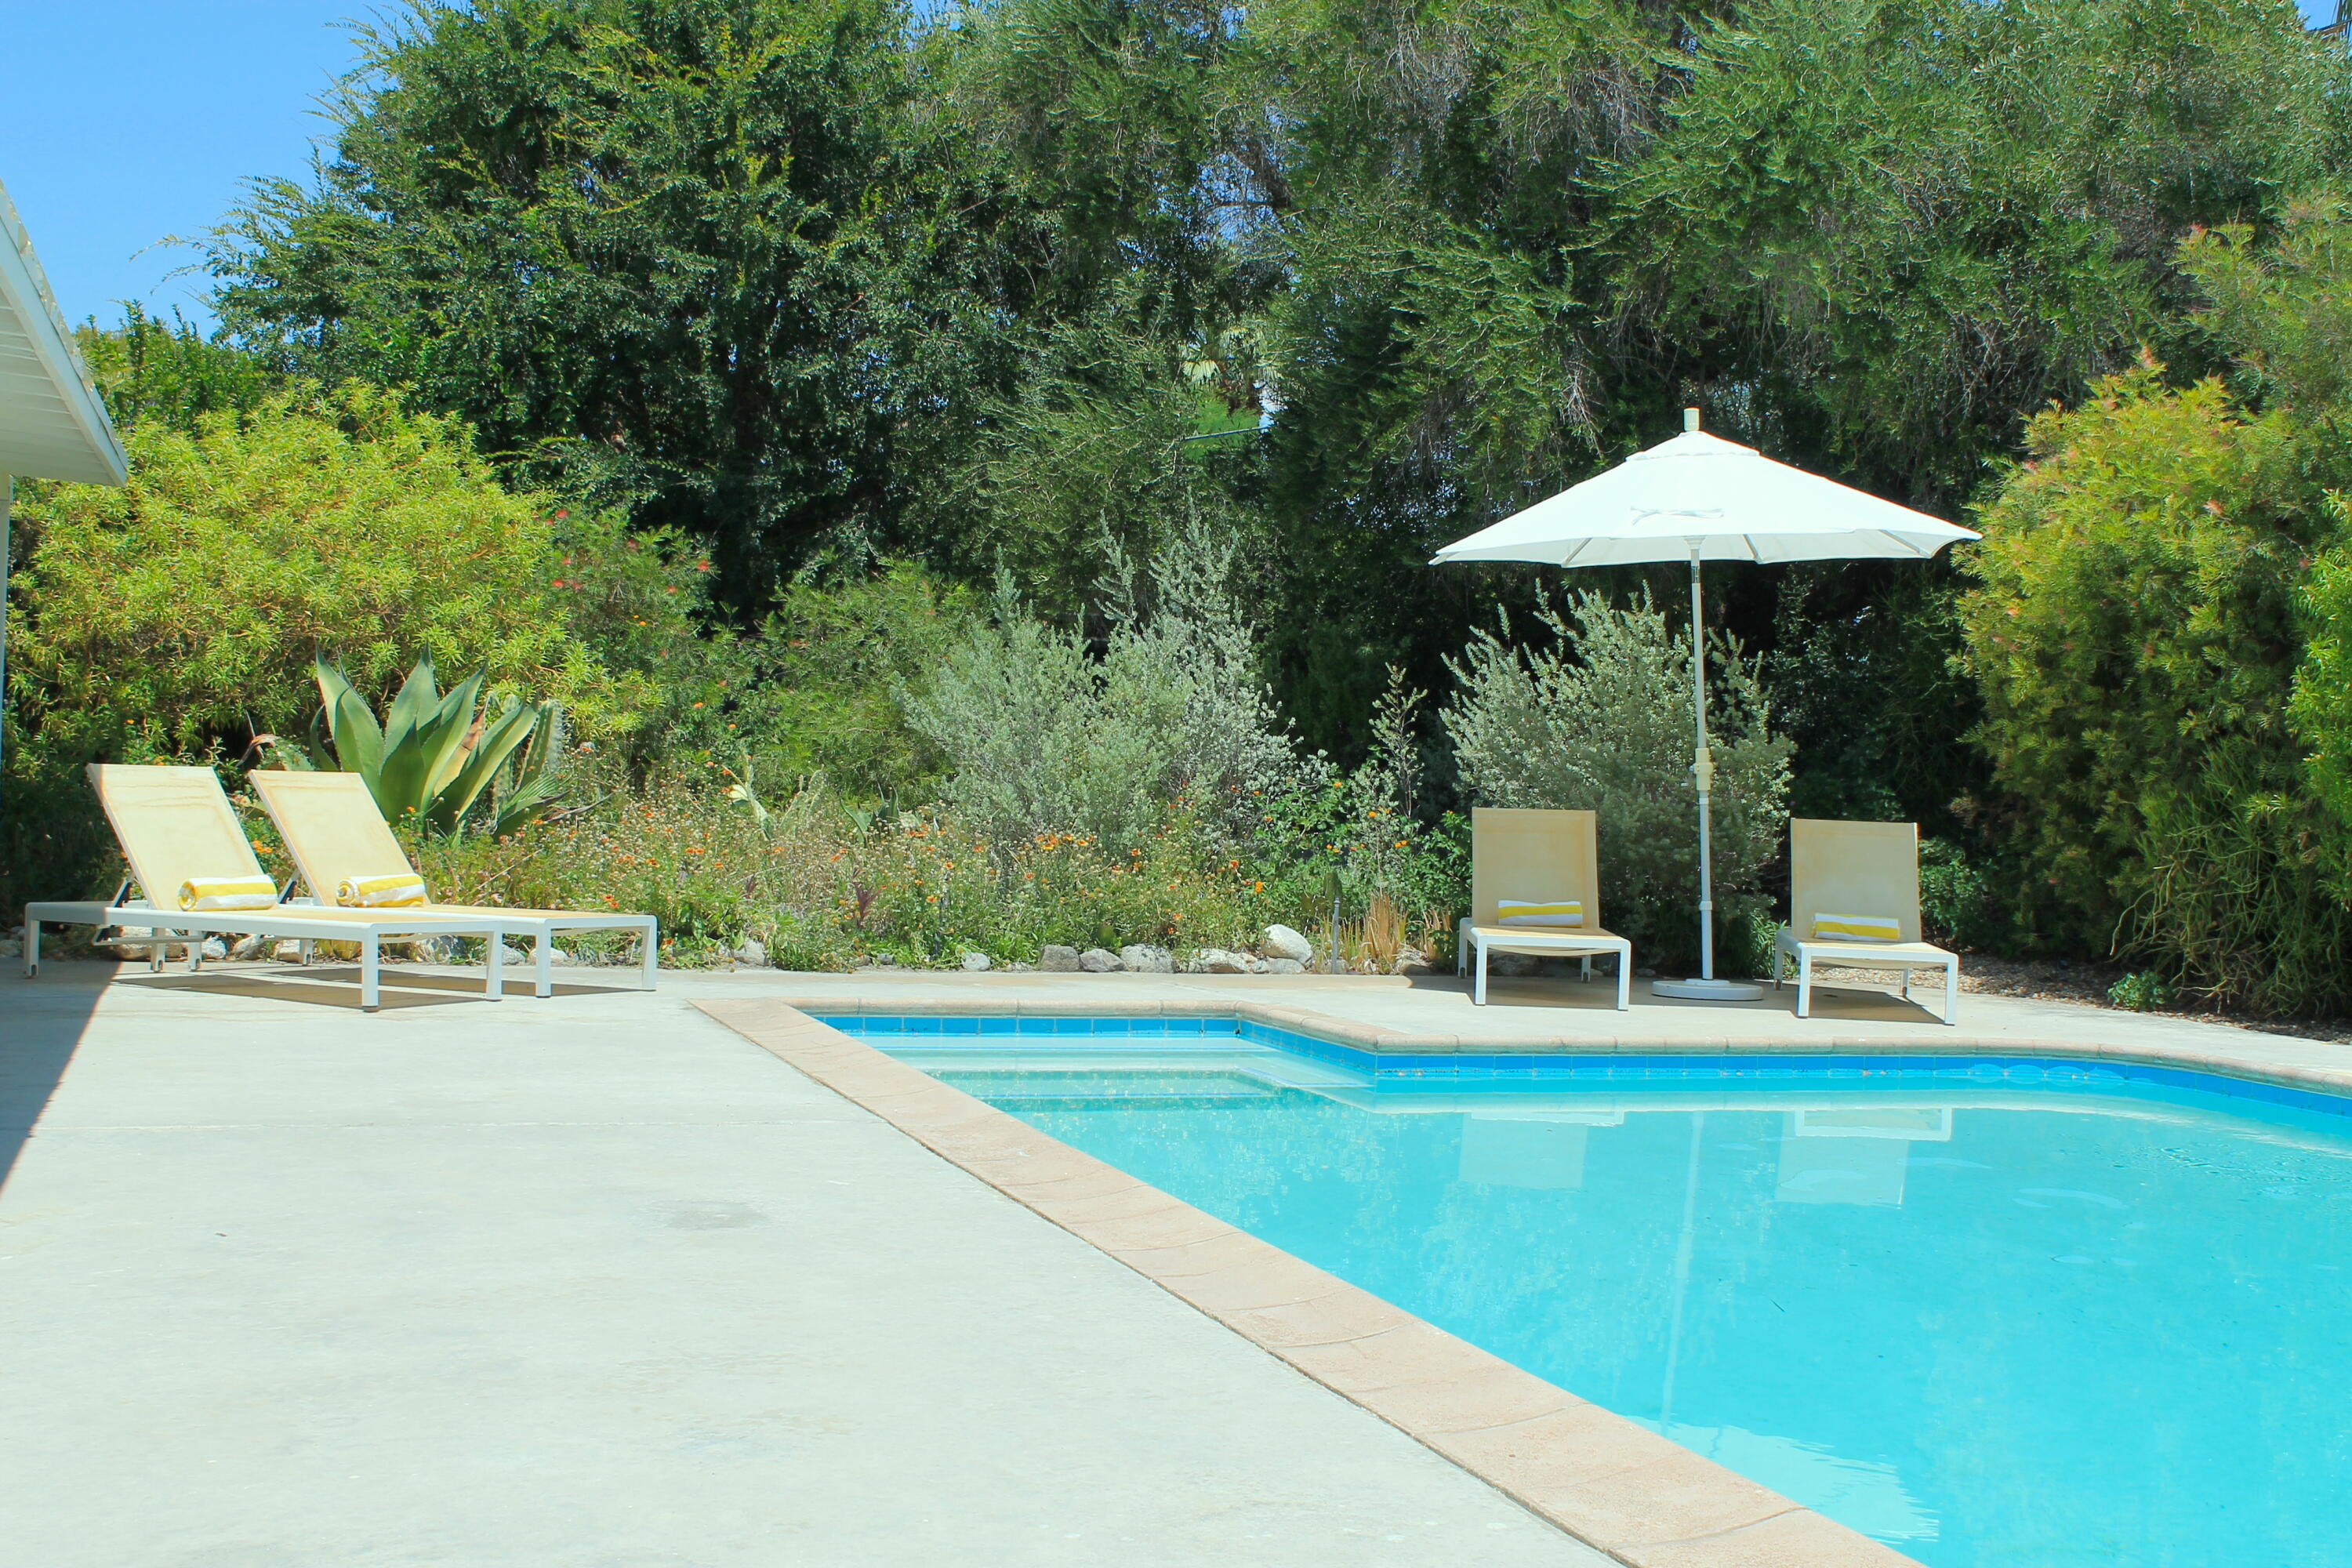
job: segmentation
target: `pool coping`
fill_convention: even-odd
[[[2214,1047],[2154,1042],[2129,1045],[1941,1031],[1934,1035],[1829,1034],[1810,1037],[1772,1035],[1706,1037],[1567,1035],[1510,1038],[1392,1029],[1304,1007],[1238,997],[1012,999],[975,995],[953,997],[813,995],[774,997],[782,1005],[810,1014],[947,1016],[1230,1018],[1285,1030],[1371,1055],[1405,1057],[1746,1056],[1992,1057],[2059,1059],[2166,1068],[2335,1096],[2352,1097],[2352,1053],[2345,1068],[2252,1059],[2217,1042]]]
[[[1666,1438],[1540,1379],[810,1016],[804,1005],[835,1013],[1234,1016],[1328,1037],[1330,1028],[1412,1039],[1418,1051],[1428,1037],[1374,1029],[1300,1009],[1243,1002],[913,1004],[912,998],[857,1006],[849,998],[697,1000],[696,1008],[1055,1225],[1092,1246],[1627,1568],[1921,1568],[1916,1561],[1760,1486]]]

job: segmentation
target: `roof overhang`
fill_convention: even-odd
[[[127,480],[127,460],[100,397],[89,379],[5,187],[0,185],[0,474],[120,486]]]

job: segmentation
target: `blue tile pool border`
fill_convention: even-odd
[[[1128,1039],[1202,1041],[1223,1037],[1349,1069],[1381,1085],[1474,1081],[1607,1081],[1763,1082],[1801,1079],[1866,1083],[1956,1081],[1981,1084],[2116,1086],[2133,1083],[2202,1092],[2336,1116],[2352,1116],[2352,1095],[2237,1077],[2217,1063],[2210,1068],[2189,1068],[2089,1054],[2068,1056],[2046,1051],[2029,1056],[1972,1051],[1758,1053],[1714,1050],[1675,1052],[1577,1051],[1571,1045],[1530,1051],[1376,1052],[1240,1016],[1006,1016],[835,1012],[812,1006],[807,1016],[854,1038],[877,1042],[961,1039]]]

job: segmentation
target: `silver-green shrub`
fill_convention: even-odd
[[[1453,665],[1458,693],[1444,716],[1466,789],[1487,806],[1595,810],[1603,913],[1609,928],[1635,940],[1641,962],[1672,965],[1694,957],[1697,949],[1696,798],[1690,776],[1692,733],[1690,647],[1647,597],[1621,608],[1594,594],[1578,593],[1563,613],[1546,603],[1538,617],[1555,636],[1548,647],[1517,646],[1482,631]],[[1708,716],[1716,769],[1712,794],[1713,868],[1719,951],[1764,911],[1759,876],[1779,852],[1786,826],[1791,743],[1773,733],[1758,666],[1731,643],[1716,638],[1709,661]]]
[[[1254,791],[1288,786],[1308,767],[1275,712],[1262,677],[1258,641],[1234,590],[1235,547],[1195,527],[1180,533],[1139,575],[1117,563],[1106,588],[1108,631],[1097,658],[1076,632],[1041,621],[1007,584],[1000,584],[992,616],[952,651],[934,679],[904,698],[911,723],[948,755],[953,773],[944,791],[947,805],[994,843],[1012,844],[1042,834],[1076,834],[1122,850],[1160,827],[1181,799],[1203,821],[1237,835],[1254,820]]]

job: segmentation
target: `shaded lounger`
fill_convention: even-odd
[[[1625,1010],[1630,1005],[1631,942],[1601,927],[1597,868],[1597,827],[1592,811],[1475,808],[1473,814],[1473,911],[1461,923],[1457,936],[1457,973],[1475,965],[1473,1003],[1485,1005],[1489,952],[1582,957],[1588,979],[1591,956],[1614,953],[1618,960],[1616,1008]],[[1532,928],[1499,925],[1498,903],[1506,900],[1530,902],[1572,900],[1581,905],[1580,923],[1573,927]]]
[[[248,777],[280,833],[305,884],[320,902],[332,904],[342,883],[414,869],[359,773],[269,770],[257,771]],[[557,931],[627,931],[638,932],[642,945],[642,977],[646,989],[655,987],[658,958],[658,931],[656,917],[642,914],[446,905],[427,901],[425,911],[451,917],[494,918],[508,933],[534,937],[534,992],[540,998],[552,995],[552,938]]]
[[[188,946],[191,970],[200,968],[203,938],[218,935],[354,942],[360,947],[362,1007],[368,1012],[380,1007],[380,943],[435,934],[484,937],[486,994],[494,1001],[501,995],[502,922],[488,917],[415,910],[355,910],[279,902],[268,909],[188,912],[177,908],[179,889],[190,880],[235,878],[268,881],[215,773],[207,767],[91,764],[88,773],[130,868],[131,879],[111,900],[46,901],[26,906],[26,973],[37,975],[41,924],[150,927],[151,963],[159,969],[164,949],[177,942]],[[142,891],[140,900],[127,898],[133,883]]]
[[[1774,984],[1780,986],[1784,965],[1793,962],[1797,973],[1796,1016],[1809,1016],[1813,968],[1816,963],[1866,969],[1900,970],[1904,998],[1908,999],[1912,970],[1942,968],[1947,975],[1943,1023],[1956,1024],[1959,962],[1956,954],[1921,940],[1916,824],[1792,819],[1790,823],[1791,921],[1775,935]],[[1890,922],[1895,940],[1873,941],[1820,935],[1819,925],[1824,919]]]

